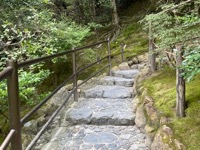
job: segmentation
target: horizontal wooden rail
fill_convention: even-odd
[[[73,50],[68,50],[70,51],[62,52],[57,54],[49,55],[51,56],[46,56],[30,60],[29,60],[22,62],[18,63],[18,68],[20,68],[28,66],[41,62],[52,59],[58,57],[66,55],[73,52]]]
[[[100,42],[93,44],[78,48],[77,48],[63,52],[55,54],[48,56],[46,56],[30,60],[18,63],[18,68],[22,68],[23,67],[28,66],[41,62],[55,58],[69,54],[75,52],[88,48],[104,43],[109,42],[107,41],[103,41],[101,42]]]
[[[11,67],[8,67],[6,68],[2,71],[0,73],[0,82],[5,79],[9,76],[10,76],[13,70]]]
[[[0,150],[4,150],[7,149],[7,148],[9,145],[16,131],[12,129],[11,129],[6,138],[0,147]]]

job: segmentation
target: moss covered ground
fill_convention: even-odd
[[[172,128],[175,134],[176,138],[183,142],[187,149],[188,150],[198,150],[200,147],[199,136],[200,138],[200,82],[200,75],[195,77],[192,81],[186,84],[186,100],[187,106],[186,113],[186,117],[180,119],[175,116],[176,95],[175,82],[175,70],[169,69],[170,68],[166,68],[162,71],[161,71],[156,75],[155,76],[148,79],[143,82],[143,86],[148,89],[147,90],[149,95],[153,97],[155,101],[154,105],[160,115],[160,117],[165,116],[165,117],[169,117],[171,121],[168,125]]]

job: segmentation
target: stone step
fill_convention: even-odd
[[[84,91],[85,98],[111,98],[115,99],[116,97],[116,99],[129,98],[133,97],[133,91],[132,87],[115,86],[110,86],[98,85],[90,89]]]
[[[120,86],[132,87],[134,83],[134,79],[128,79],[119,77],[107,76],[105,77],[100,80],[100,84],[103,85],[107,85],[111,86],[115,85]]]
[[[132,79],[139,73],[139,70],[135,69],[131,69],[133,70],[121,70],[115,71],[111,74],[113,74],[113,76],[117,77],[121,77],[125,78]]]
[[[75,126],[72,126],[68,128],[64,127],[57,128],[52,134],[52,137],[50,141],[41,148],[41,150],[148,150],[147,146],[145,144],[145,135],[138,129],[134,126],[104,126],[84,125],[79,125]]]
[[[132,99],[115,99],[95,98],[96,99],[89,98],[91,99],[82,98],[71,108],[66,112],[64,118],[66,122],[64,123],[67,124],[71,124],[69,125],[76,124],[85,124],[106,125],[127,125],[127,126],[135,124],[134,119],[135,121],[135,113],[133,112],[135,108],[134,107],[132,103]]]

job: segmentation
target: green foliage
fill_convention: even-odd
[[[90,62],[94,62],[97,61],[97,54],[94,50],[90,49],[86,49],[85,51],[84,49],[84,55],[86,55],[82,58]]]
[[[123,33],[125,37],[128,37],[135,32],[136,32],[140,29],[140,25],[136,23],[132,23],[130,24],[126,27],[124,29]]]
[[[183,64],[182,67],[184,70],[183,76],[189,81],[195,76],[199,74],[200,72],[200,46],[195,46],[193,47],[188,47],[190,48],[186,51],[186,55],[185,53]]]
[[[111,23],[109,22],[113,19],[111,19],[112,8],[111,7],[110,0],[100,0],[96,1],[92,0],[73,0],[75,1],[71,2],[73,12],[71,16],[68,16],[77,22],[87,25],[92,23],[101,24],[106,24],[107,22]],[[97,28],[100,26],[96,26]]]
[[[37,91],[36,87],[42,83],[46,77],[48,77],[50,73],[48,70],[40,70],[40,72],[36,73],[35,73],[32,71],[27,72],[25,71],[20,71],[19,76],[19,82],[20,100],[22,103],[23,104],[33,105],[38,103],[46,94],[42,95],[39,95],[37,92]],[[1,82],[0,85],[0,111],[4,112],[7,111],[7,105],[8,107],[7,100],[7,86],[5,82]]]
[[[47,70],[41,70],[37,73],[35,73],[31,71],[30,72],[22,71],[19,74],[19,85],[20,97],[21,101],[27,104],[32,105],[37,104],[39,100],[42,100],[46,94],[42,95],[37,94],[37,90],[36,87],[40,85],[44,80],[45,79],[49,76],[50,72]]]
[[[188,79],[188,81],[194,76],[199,73],[200,73],[199,62],[199,58],[198,54],[194,54],[196,53],[199,46],[199,43],[193,44],[194,38],[199,38],[200,32],[199,23],[200,25],[200,20],[199,16],[198,11],[200,0],[196,0],[193,4],[195,4],[193,6],[189,3],[185,3],[174,9],[169,9],[177,6],[173,3],[172,3],[161,5],[160,9],[164,11],[153,14],[148,15],[140,22],[144,23],[144,29],[146,29],[147,30],[150,26],[152,30],[152,33],[149,33],[152,38],[156,39],[156,43],[158,48],[157,50],[159,51],[163,51],[170,50],[174,49],[176,44],[181,44],[186,47],[185,50],[186,56],[185,54],[186,59],[183,63],[183,66],[185,70],[184,76]],[[195,70],[191,69],[195,67]],[[195,49],[193,50],[190,49]],[[196,65],[194,66],[191,65]]]
[[[13,0],[10,2],[4,1],[0,7],[0,9],[5,9],[6,13],[0,16],[0,20],[1,24],[0,29],[1,34],[0,37],[0,49],[1,63],[0,70],[4,66],[3,62],[8,58],[18,59],[18,61],[22,61],[44,55],[48,55],[54,53],[62,51],[78,46],[83,39],[88,36],[90,31],[89,27],[79,25],[75,23],[66,17],[55,18],[55,14],[56,15],[52,9],[50,9],[54,4],[48,1],[31,1],[25,2]]]
[[[27,1],[25,2],[21,0],[13,0],[9,1],[1,1],[0,10],[6,11],[0,17],[0,23],[1,21],[0,30],[0,71],[5,67],[5,63],[7,59],[17,59],[19,62],[51,54],[56,53],[70,49],[70,48],[78,46],[85,37],[89,35],[90,30],[89,27],[79,25],[72,21],[66,17],[56,18],[54,11],[50,8],[55,5],[48,0],[40,1]],[[41,65],[39,71],[36,75],[33,71],[38,70],[38,67],[27,70],[20,72],[20,78],[22,86],[20,87],[21,93],[22,101],[30,101],[30,105],[32,102],[32,96],[35,97],[33,91],[36,90],[36,83],[39,84],[45,78],[49,75],[48,71],[43,71]],[[6,94],[4,91],[2,99]],[[55,59],[54,63],[59,60]],[[64,61],[60,58],[59,61]],[[30,87],[26,87],[26,85]]]

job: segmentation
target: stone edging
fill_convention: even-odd
[[[146,141],[145,141],[148,147],[152,150],[184,150],[186,149],[184,145],[179,141],[175,138],[173,130],[169,127],[168,128],[167,124],[170,120],[169,119],[165,117],[161,117],[154,107],[154,99],[147,94],[147,90],[142,87],[141,85],[141,81],[147,77],[149,73],[149,71],[148,67],[146,67],[142,69],[140,74],[136,77],[136,81],[134,85],[134,92],[137,93],[135,99],[137,101],[136,116],[135,121],[136,125],[142,132],[146,134]]]

